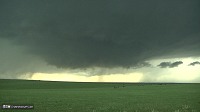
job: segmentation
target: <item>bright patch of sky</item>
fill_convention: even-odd
[[[78,72],[67,72],[67,71],[60,73],[50,73],[52,74],[46,73],[34,73],[31,78],[30,76],[28,79],[35,80],[41,80],[62,81],[68,81],[89,82],[198,82],[200,77],[200,65],[190,66],[188,65],[191,63],[195,61],[200,60],[200,58],[193,58],[189,57],[191,58],[184,58],[168,59],[164,59],[152,60],[148,62],[153,65],[151,66],[153,67],[147,67],[136,69],[130,69],[126,70],[122,73],[111,72],[111,71],[115,71],[118,69],[113,69],[109,71],[107,70],[104,75],[103,72],[99,72],[99,70],[96,70],[97,73],[95,75],[91,75],[90,72],[86,71]],[[183,64],[179,65],[178,67],[170,68],[161,68],[156,65],[158,65],[162,62],[174,62],[177,61],[183,61]],[[111,73],[109,75],[108,72],[110,72]],[[97,74],[100,73],[102,74]]]

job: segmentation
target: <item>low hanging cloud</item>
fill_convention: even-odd
[[[200,66],[200,62],[198,61],[197,61],[190,63],[189,66],[194,66],[199,64]]]
[[[183,62],[181,61],[177,61],[172,63],[170,62],[162,62],[158,65],[157,66],[161,68],[172,68],[177,67],[181,64],[183,64]]]
[[[14,45],[12,41],[5,39],[1,39],[0,37],[0,79],[3,78],[9,79],[24,78],[28,78],[32,76],[32,74],[39,72],[44,73],[54,73],[54,72],[58,73],[63,71],[65,71],[61,69],[57,69],[57,67],[50,65],[49,65],[43,60],[39,57],[35,55],[31,54],[27,52],[27,49],[22,46],[16,45]]]
[[[157,66],[161,68],[166,68],[170,66],[171,64],[171,62],[162,62],[158,65]]]
[[[128,0],[124,1],[118,0],[100,1],[83,0],[85,1],[63,0],[34,0],[30,1],[24,0],[16,1],[0,0],[0,11],[1,15],[0,22],[0,38],[5,38],[9,41],[13,41],[13,45],[20,45],[27,50],[26,54],[35,55],[48,64],[59,68],[80,69],[84,69],[97,67],[102,68],[115,68],[119,67],[126,68],[135,68],[149,66],[148,61],[152,59],[159,59],[167,57],[171,58],[200,56],[200,13],[199,0],[176,0],[172,1],[160,0],[147,1],[139,0]],[[164,62],[160,64],[161,69],[167,67],[172,68],[183,63],[180,61],[173,63]],[[29,62],[34,60],[34,58],[29,58]],[[17,56],[12,58],[17,60]]]

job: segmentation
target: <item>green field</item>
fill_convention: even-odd
[[[200,112],[200,84],[175,84],[177,83],[168,84],[154,83],[156,84],[148,83],[86,83],[64,82],[37,81],[23,80],[12,80],[0,79],[0,104],[34,104],[34,109],[30,110],[6,110],[1,108],[0,112],[1,111],[22,111],[51,112]]]

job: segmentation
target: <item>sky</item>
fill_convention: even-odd
[[[200,83],[200,1],[198,0],[117,0],[81,0],[77,1],[73,0],[34,0],[30,1],[24,0],[0,0],[0,79],[17,79],[40,80],[69,81],[92,82],[195,82]]]

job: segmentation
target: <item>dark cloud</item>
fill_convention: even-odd
[[[162,68],[166,68],[170,66],[171,64],[171,62],[162,62],[158,65],[156,65]]]
[[[190,63],[189,66],[194,66],[198,64],[200,64],[200,62],[198,61],[197,61]]]
[[[177,67],[181,64],[183,64],[183,62],[181,61],[177,61],[172,63],[170,62],[161,62],[158,66],[158,67],[163,68],[168,68],[166,67],[171,68]]]
[[[168,67],[172,68],[177,67],[181,64],[183,64],[183,62],[182,61],[178,61],[173,63]]]
[[[200,0],[172,0],[174,1],[158,0],[147,1],[141,0],[125,0],[127,1],[115,0],[104,1],[84,0],[77,1],[71,0],[34,0],[30,1],[24,0],[11,1],[5,0],[0,0],[0,11],[1,15],[0,22],[0,38],[6,38],[15,42],[15,44],[19,44],[27,48],[30,54],[37,55],[49,64],[64,68],[79,68],[102,67],[128,67],[145,66],[148,60],[163,57],[177,57],[200,56],[199,48],[200,49]],[[176,63],[163,63],[161,66],[175,67],[182,63],[178,62]]]
[[[42,73],[58,73],[63,71],[65,70],[59,69],[58,69],[54,66],[49,65],[43,60],[37,56],[29,54],[26,49],[22,46],[12,44],[14,43],[9,40],[0,38],[0,75],[0,79],[3,78],[13,79],[18,78],[29,78],[33,75],[32,74],[37,72]]]

